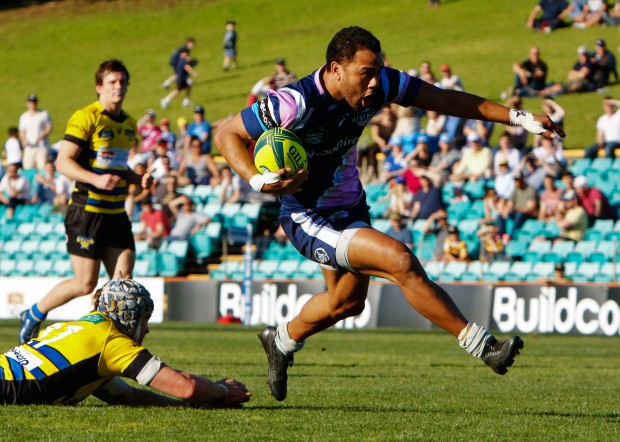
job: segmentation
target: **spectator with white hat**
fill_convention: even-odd
[[[574,186],[580,205],[584,208],[588,215],[589,219],[589,225],[592,226],[596,219],[607,219],[618,220],[618,214],[614,208],[612,207],[607,198],[598,188],[591,186],[587,177],[581,175],[574,178]]]

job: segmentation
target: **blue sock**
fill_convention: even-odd
[[[40,323],[47,318],[47,313],[43,313],[38,309],[37,304],[33,304],[33,306],[28,310],[27,317],[31,320]]]

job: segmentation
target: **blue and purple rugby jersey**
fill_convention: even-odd
[[[312,74],[276,91],[269,91],[266,97],[241,112],[242,119],[248,134],[256,140],[266,129],[278,126],[290,129],[302,140],[308,157],[309,179],[298,193],[279,196],[283,206],[290,211],[344,207],[349,207],[358,203],[364,194],[356,165],[357,159],[357,142],[367,124],[385,103],[393,102],[405,106],[412,106],[420,88],[421,80],[396,69],[383,68],[380,75],[381,86],[372,106],[356,113],[346,102],[336,102],[324,88],[320,78],[327,66],[323,66]]]

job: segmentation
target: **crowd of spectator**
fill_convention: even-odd
[[[579,241],[596,219],[618,219],[618,208],[611,204],[607,195],[581,175],[573,177],[563,147],[563,140],[532,136],[519,127],[497,127],[492,123],[457,118],[419,109],[387,105],[373,118],[370,127],[370,142],[359,145],[358,169],[364,185],[382,185],[387,209],[381,216],[392,221],[388,234],[415,248],[410,225],[419,220],[426,221],[422,233],[436,237],[433,259],[445,261],[465,261],[476,259],[486,262],[506,258],[504,249],[514,232],[530,219],[557,222],[560,231],[553,241]],[[212,154],[213,133],[223,121],[210,123],[203,106],[195,105],[191,121],[181,116],[174,126],[168,117],[158,119],[156,110],[147,109],[138,123],[139,139],[129,156],[128,165],[139,173],[150,171],[155,179],[151,189],[130,186],[126,207],[131,219],[139,224],[134,237],[156,248],[170,238],[185,240],[212,221],[196,209],[195,201],[181,193],[182,187],[200,185],[217,187],[221,203],[264,201],[230,167],[215,160]],[[55,211],[64,213],[74,184],[56,172],[54,164],[57,145],[50,145],[48,137],[52,130],[51,115],[38,107],[38,97],[32,94],[27,97],[27,111],[19,118],[19,127],[9,128],[4,148],[4,166],[0,164],[0,203],[7,206],[5,218],[10,221],[19,205],[51,203]],[[566,83],[549,83],[547,64],[542,60],[539,47],[531,47],[527,59],[513,64],[514,82],[504,97],[509,108],[521,109],[522,98],[543,96],[542,109],[555,122],[561,124],[567,113],[553,97],[565,93],[601,90],[612,81],[618,81],[615,58],[603,40],[597,40],[592,53],[584,47],[577,49],[579,60],[571,69]],[[543,1],[533,10],[528,22],[529,27],[547,32],[570,22],[591,26],[596,21],[620,20],[620,3],[596,16],[592,1],[578,7],[577,2]],[[602,102],[604,112],[596,124],[596,141],[585,149],[585,157],[593,159],[601,154],[615,159],[615,149],[620,146],[620,101],[608,96]],[[476,250],[469,250],[456,225],[448,223],[449,206],[480,199],[482,209],[476,234],[479,241]],[[176,72],[162,84],[166,89],[177,83],[177,89],[161,102],[164,110],[177,92],[191,87],[193,37],[173,54],[171,64]],[[449,64],[442,64],[436,77],[430,61],[422,61],[418,68],[407,71],[440,88],[464,91],[463,81]],[[255,102],[270,89],[277,89],[297,79],[280,57],[275,61],[273,73],[258,82],[248,97],[248,103]],[[224,62],[224,69],[236,67],[236,58]],[[494,130],[500,133],[496,144],[490,144]],[[175,68],[181,64],[188,68],[183,72]],[[474,193],[465,189],[473,187],[482,190]],[[451,188],[449,199],[445,195],[445,187]]]

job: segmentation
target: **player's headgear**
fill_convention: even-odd
[[[154,309],[154,304],[149,292],[142,284],[130,279],[115,279],[105,283],[101,289],[98,301],[98,311],[110,318],[121,332],[137,341],[140,335],[143,316],[151,315]]]

